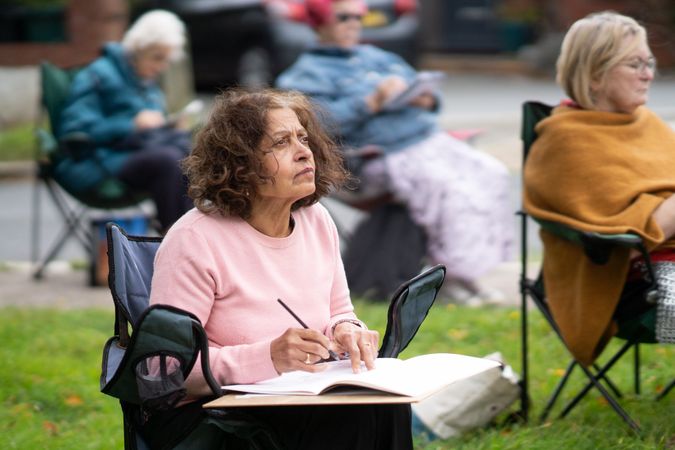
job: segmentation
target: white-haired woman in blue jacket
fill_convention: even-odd
[[[60,137],[77,132],[86,134],[93,141],[94,147],[77,156],[65,158],[56,165],[55,174],[69,190],[80,193],[94,190],[111,174],[134,190],[149,193],[155,203],[160,227],[165,230],[193,205],[186,195],[186,183],[178,162],[185,157],[190,148],[190,138],[187,132],[174,129],[168,124],[164,96],[158,84],[158,78],[168,67],[170,62],[181,58],[186,40],[184,23],[169,11],[153,10],[139,17],[124,35],[121,43],[108,43],[103,47],[101,56],[77,74],[72,84],[70,93],[60,119],[60,128],[54,132]]]
[[[406,204],[414,221],[425,230],[428,240],[428,256],[432,263],[442,263],[447,267],[450,285],[464,287],[464,298],[476,298],[484,293],[474,280],[511,256],[513,214],[509,191],[509,178],[507,170],[501,163],[488,155],[475,150],[439,129],[437,122],[439,98],[435,92],[424,92],[402,107],[392,110],[385,107],[388,101],[404,90],[417,77],[417,72],[397,55],[369,45],[360,45],[361,19],[367,9],[363,0],[307,0],[308,18],[318,35],[318,44],[301,55],[297,62],[281,75],[277,81],[278,87],[302,91],[311,96],[327,109],[335,121],[344,144],[350,147],[379,146],[385,156],[366,163],[359,175],[364,189],[392,192],[396,199]]]

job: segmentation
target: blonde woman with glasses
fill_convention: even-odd
[[[533,146],[524,171],[524,201],[527,211],[537,218],[559,222],[582,230],[606,233],[635,233],[642,237],[655,260],[675,262],[675,189],[675,135],[670,127],[645,106],[655,73],[656,62],[649,48],[645,29],[633,19],[614,12],[602,12],[589,15],[573,24],[563,42],[557,65],[557,80],[568,96],[536,129],[538,137]],[[543,267],[544,279],[553,315],[569,348],[583,364],[592,364],[616,329],[615,320],[619,317],[639,314],[649,306],[636,301],[618,303],[625,283],[639,278],[640,258],[625,249],[614,249],[608,264],[600,266],[591,263],[580,248],[542,230],[545,253]],[[661,318],[669,322],[673,333],[673,307],[670,317]]]

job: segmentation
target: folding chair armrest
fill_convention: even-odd
[[[208,385],[214,394],[218,397],[223,395],[222,389],[215,379],[211,371],[210,366],[208,339],[204,330],[199,320],[193,319],[193,328],[199,339],[199,343],[201,355],[201,363],[202,373]]]
[[[600,265],[606,264],[609,260],[613,248],[617,246],[631,248],[640,250],[641,254],[648,259],[648,253],[644,245],[640,236],[631,233],[613,234],[609,234],[594,232],[585,232],[557,222],[535,219],[543,229],[555,235],[578,245],[582,246],[587,257],[594,263]]]
[[[384,150],[380,147],[376,145],[366,145],[359,148],[348,148],[343,150],[344,158],[357,158],[363,160],[370,160],[375,159],[384,155]]]
[[[366,145],[359,148],[343,148],[342,152],[344,159],[344,163],[348,171],[355,175],[359,175],[364,164],[369,161],[382,157],[384,154],[384,150],[380,147],[376,145]]]
[[[43,128],[39,128],[35,131],[35,135],[37,140],[37,146],[38,154],[39,158],[49,158],[53,153],[57,151],[58,147],[58,143],[51,132]]]
[[[646,280],[649,284],[645,292],[645,298],[648,303],[655,304],[659,294],[655,274],[649,253],[641,237],[635,234],[630,233],[614,234],[609,234],[593,232],[584,232],[556,222],[535,219],[540,225],[544,229],[555,235],[574,243],[582,246],[585,254],[594,264],[603,265],[608,262],[612,251],[615,247],[623,247],[638,250],[645,261],[646,271]]]
[[[91,150],[95,147],[93,140],[86,133],[78,132],[74,132],[63,136],[59,140],[59,151],[65,155],[77,160],[82,158]]]
[[[184,378],[192,371],[199,352],[201,352],[201,367],[207,383],[215,395],[220,396],[222,392],[209,367],[208,340],[199,320],[192,313],[167,305],[152,305],[146,309],[138,319],[128,344],[124,348],[119,335],[109,339],[105,346],[100,383],[102,392],[131,403],[140,404],[144,401],[141,397],[138,382],[137,365],[146,359],[162,355],[174,357],[181,363],[180,369]],[[171,392],[179,389],[184,390],[183,377],[179,384],[175,379],[173,384],[165,380],[151,379],[151,383],[160,383],[151,394],[158,398],[162,397],[160,387]]]
[[[594,232],[583,232],[582,234],[592,243],[608,243],[614,245],[625,247],[638,249],[643,246],[641,237],[635,234],[628,233],[618,234],[606,234]]]
[[[643,244],[640,236],[626,233],[622,234],[606,234],[594,232],[583,232],[579,231],[581,244],[587,257],[596,264],[606,264],[614,247],[622,247],[640,250],[642,254],[648,256]]]

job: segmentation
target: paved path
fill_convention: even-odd
[[[68,264],[59,261],[50,267],[45,279],[38,281],[33,280],[27,264],[13,264],[0,270],[0,308],[7,306],[28,307],[45,307],[66,309],[91,307],[96,308],[113,309],[113,304],[108,287],[87,287],[88,276],[86,270],[72,270]]]

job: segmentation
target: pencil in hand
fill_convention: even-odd
[[[276,299],[291,315],[304,329],[309,329],[305,322],[290,309],[281,299]],[[319,362],[329,361],[333,360],[337,361],[341,360],[340,356],[337,353],[330,349],[327,349],[329,354],[330,358],[326,360],[320,360]]]

